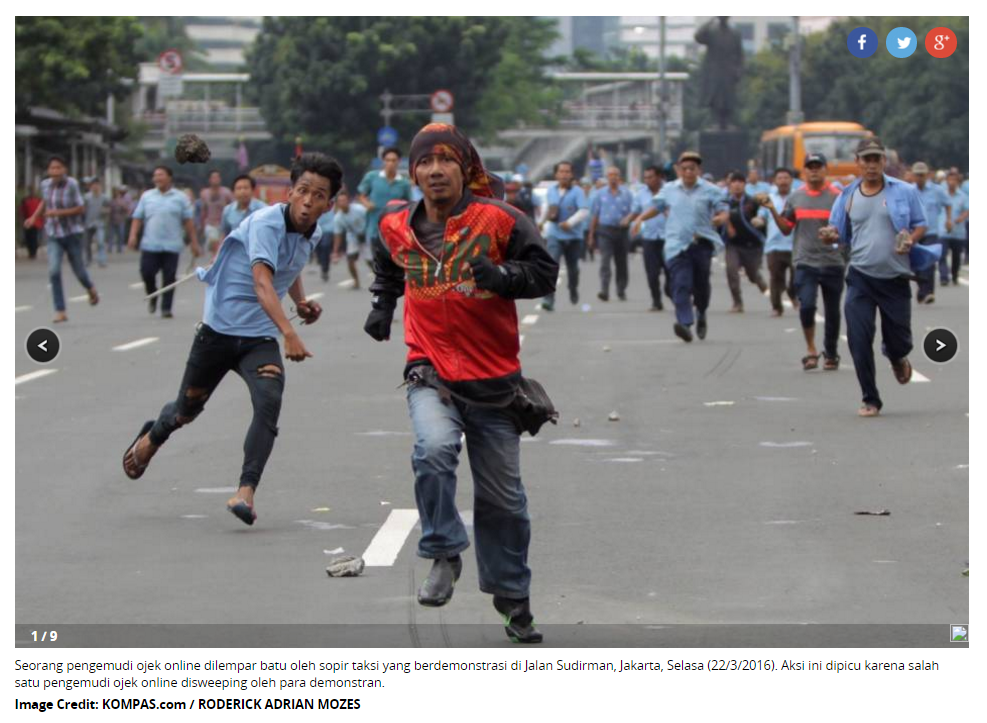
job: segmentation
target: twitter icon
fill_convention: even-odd
[[[917,39],[913,31],[905,27],[897,27],[889,32],[886,39],[885,46],[888,52],[893,56],[899,58],[905,58],[911,56],[915,51],[917,47]]]

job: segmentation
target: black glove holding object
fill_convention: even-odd
[[[504,297],[509,285],[509,278],[507,269],[494,263],[488,256],[481,254],[468,260],[476,286],[481,289],[490,291]]]
[[[389,340],[396,302],[392,299],[378,296],[374,298],[372,310],[368,316],[364,328],[365,332],[377,341],[384,341]]]

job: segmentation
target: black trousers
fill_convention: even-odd
[[[167,286],[175,281],[176,277],[180,254],[173,252],[163,252],[141,251],[140,272],[145,285],[146,293],[151,294],[157,290],[156,279],[158,272],[162,272],[162,286]],[[163,312],[167,312],[171,310],[175,290],[171,290],[162,295],[161,307]]]
[[[29,254],[29,258],[33,259],[36,258],[38,247],[39,229],[32,227],[24,230],[24,242]]]
[[[665,270],[666,282],[666,287],[669,286],[669,272],[664,266],[663,255],[664,239],[652,240],[642,240],[642,246],[644,266],[652,300],[652,306],[656,308],[663,307],[661,295],[661,285],[660,276],[663,269]]]
[[[273,337],[238,337],[218,333],[205,324],[200,324],[191,349],[177,399],[165,405],[150,433],[150,441],[157,446],[163,444],[176,429],[189,423],[199,415],[209,397],[229,371],[234,371],[245,381],[251,397],[253,417],[244,442],[244,456],[239,486],[257,487],[278,433],[278,423],[284,386],[284,371],[279,344]]]

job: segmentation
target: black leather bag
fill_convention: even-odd
[[[479,402],[458,394],[445,385],[431,365],[422,365],[413,368],[408,375],[408,384],[420,384],[436,389],[444,401],[452,398],[471,406],[504,410],[513,418],[519,434],[526,431],[532,436],[536,435],[545,423],[558,424],[559,413],[542,385],[534,379],[522,377],[513,397],[502,403]]]

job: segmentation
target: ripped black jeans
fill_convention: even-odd
[[[177,399],[165,405],[150,432],[150,443],[161,446],[176,429],[193,421],[202,411],[206,402],[228,371],[234,371],[246,382],[251,397],[253,416],[244,444],[244,457],[240,485],[256,489],[278,433],[278,424],[284,386],[284,367],[278,342],[274,337],[238,337],[219,333],[200,323],[191,349]]]

